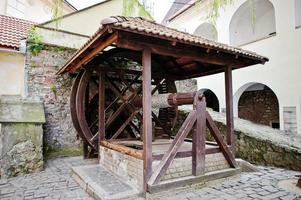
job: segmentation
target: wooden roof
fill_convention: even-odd
[[[216,42],[200,37],[169,28],[151,21],[140,18],[116,16],[108,18],[103,20],[100,28],[83,47],[76,52],[57,73],[58,75],[67,71],[72,72],[81,67],[88,64],[95,57],[103,53],[105,48],[109,46],[113,46],[117,48],[127,49],[133,51],[140,51],[148,47],[153,54],[160,58],[162,67],[165,68],[165,72],[179,79],[183,79],[208,75],[225,71],[225,67],[230,65],[235,69],[256,64],[263,64],[269,59],[255,53],[238,48]]]

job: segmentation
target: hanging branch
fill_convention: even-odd
[[[58,29],[59,25],[60,25],[60,21],[63,14],[63,0],[53,0],[52,13],[52,19],[54,20],[55,24],[55,29]]]
[[[139,1],[140,0],[123,0],[123,10],[122,14],[125,16],[132,16],[137,15],[141,17],[143,17],[149,19],[153,19],[153,18],[147,8],[147,0],[143,0],[141,4]]]
[[[219,11],[221,10],[219,9],[224,9],[228,6],[233,4],[235,0],[212,0],[212,4],[210,5],[209,10],[207,14],[207,18],[212,24],[216,24],[216,21],[220,15]],[[251,24],[253,29],[253,33],[255,31],[256,21],[256,13],[255,0],[247,0],[249,4],[251,20]],[[201,0],[197,0],[196,2],[196,6],[199,6],[202,1]]]

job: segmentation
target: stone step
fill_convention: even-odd
[[[138,190],[122,180],[114,174],[104,168],[98,164],[92,164],[94,165],[89,165],[74,167],[72,169],[72,175],[75,179],[85,191],[95,199],[104,200],[118,200],[143,199],[141,194]]]
[[[229,169],[224,169],[216,171],[205,173],[204,175],[196,176],[190,175],[192,176],[181,177],[173,179],[162,181],[157,184],[153,185],[148,185],[148,192],[151,193],[158,193],[167,190],[175,188],[185,187],[189,187],[192,185],[198,185],[198,187],[204,187],[209,183],[216,180],[220,179],[221,181],[225,178],[235,177],[233,176],[238,175],[239,175],[241,171],[241,168],[227,168]]]

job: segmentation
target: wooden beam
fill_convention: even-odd
[[[119,128],[111,138],[112,139],[116,139],[123,131],[133,119],[137,114],[139,111],[136,111],[132,113],[125,122],[123,122],[122,126]]]
[[[227,144],[231,146],[232,147],[231,149],[234,153],[235,151],[235,145],[234,126],[233,105],[233,97],[232,78],[232,68],[229,66],[227,66],[225,70],[225,87],[226,105],[226,116],[227,134]]]
[[[202,97],[201,101],[200,99],[199,101],[199,92],[197,92],[195,97],[194,100],[194,108],[196,111],[196,121],[195,130],[193,134],[192,147],[192,175],[197,176],[205,173],[205,165],[206,145],[206,104],[205,97]]]
[[[191,157],[192,155],[192,151],[188,150],[189,151],[181,151],[177,152],[176,156],[174,157],[176,158],[180,158]],[[205,150],[206,154],[206,155],[211,154],[220,153],[221,151],[219,147],[215,147],[213,148],[208,148]],[[153,160],[162,160],[162,159],[164,155],[165,154],[154,154],[153,156]]]
[[[99,126],[98,136],[99,142],[105,139],[105,75],[104,73],[100,73],[99,80],[99,114],[98,112],[99,119],[99,123],[98,128]]]
[[[155,54],[169,56],[179,58],[184,58],[203,63],[218,65],[222,66],[231,65],[237,67],[241,67],[246,65],[246,58],[243,63],[243,61],[235,59],[234,55],[232,55],[220,52],[218,53],[213,51],[208,53],[203,49],[199,47],[193,46],[189,46],[187,49],[187,46],[178,44],[174,47],[164,40],[147,38],[142,37],[138,34],[128,33],[120,31],[118,37],[117,43],[116,43],[118,47],[139,51],[147,47]]]
[[[215,124],[209,113],[206,110],[206,122],[207,126],[215,140],[218,144],[225,158],[228,162],[231,167],[238,167],[236,161],[235,162],[235,157],[231,150],[230,149],[227,145],[223,140],[223,138],[219,130]]]
[[[195,123],[196,118],[196,114],[195,110],[194,110],[189,113],[189,114],[179,130],[176,136],[167,152],[164,155],[156,170],[153,173],[148,183],[149,185],[153,185],[158,183],[163,175],[165,174],[168,168],[174,159],[182,144]]]
[[[117,38],[118,38],[117,33],[114,33],[107,38],[108,39],[102,40],[97,41],[97,44],[95,44],[95,48],[91,50],[88,54],[86,54],[82,57],[79,60],[79,61],[72,65],[68,67],[69,72],[75,72],[78,68],[91,59],[104,49],[113,43],[116,42]]]
[[[151,51],[148,49],[144,49],[142,53],[142,58],[143,74],[142,72],[143,80],[142,86],[143,96],[143,150],[143,170],[144,190],[146,193],[147,189],[147,184],[149,179],[150,179],[152,172],[152,117],[151,119],[152,113],[152,105],[151,94],[152,90],[151,79],[152,81],[151,72]]]
[[[102,141],[99,143],[103,146],[116,151],[120,152],[120,153],[128,155],[136,158],[142,160],[143,156],[142,155],[142,151],[140,150],[136,150],[132,148],[112,142],[106,141]]]

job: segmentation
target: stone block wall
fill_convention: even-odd
[[[44,48],[38,55],[34,55],[28,51],[26,57],[26,64],[25,68],[26,72],[26,87],[27,92],[26,99],[33,99],[42,101],[44,105],[46,118],[46,123],[43,127],[44,133],[44,143],[46,150],[53,149],[72,147],[78,146],[80,143],[76,136],[77,134],[73,126],[71,119],[69,105],[69,98],[73,79],[69,75],[57,76],[55,74],[59,67],[60,68],[75,51],[74,49],[70,49],[47,46],[44,46]]]
[[[236,156],[243,159],[248,161],[254,164],[262,165],[266,165],[285,168],[295,170],[301,170],[301,136],[297,134],[287,134],[283,131],[266,126],[253,123],[249,121],[237,118],[234,121],[235,130],[236,148]],[[224,114],[210,111],[211,116],[216,122],[218,126],[222,133],[226,133],[226,119]]]
[[[266,90],[249,91],[245,91],[240,98],[238,108],[238,116],[243,119],[249,120],[253,122],[270,126],[274,125],[275,126],[279,125],[279,106],[277,98],[275,94],[269,89],[264,89]]]
[[[134,157],[127,155],[121,153],[117,151],[109,149],[105,147],[100,146],[99,149],[100,164],[108,170],[116,174],[123,179],[123,180],[132,185],[136,188],[142,191],[143,189],[143,161]]]
[[[1,96],[0,101],[0,179],[39,171],[43,169],[43,132],[42,125],[45,121],[43,106],[41,102],[33,102],[23,101],[19,98],[15,99],[7,99]]]

